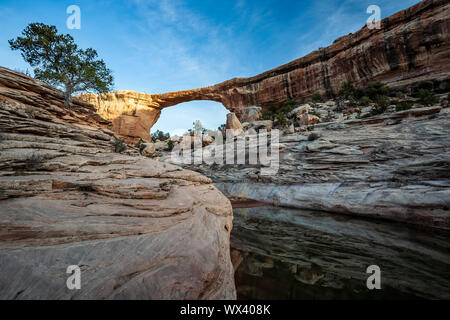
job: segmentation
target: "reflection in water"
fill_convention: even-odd
[[[232,234],[231,235],[232,259],[236,269],[235,279],[239,299],[390,299],[421,298],[450,299],[450,234],[436,231],[422,231],[401,224],[382,221],[368,220],[346,216],[319,212],[269,207],[256,207],[254,208],[235,208]],[[365,273],[369,265],[378,265],[381,269],[381,290],[367,290],[366,281],[370,274]]]

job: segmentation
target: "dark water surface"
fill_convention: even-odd
[[[362,219],[348,216],[312,211],[261,206],[250,208],[239,208],[235,206],[233,228],[231,235],[232,257],[234,265],[238,265],[235,275],[236,285],[239,299],[420,299],[450,299],[450,233],[430,230],[419,230],[413,227],[391,222]],[[369,265],[378,265],[381,270],[381,290],[369,290],[366,285],[367,278],[372,274],[365,273]]]

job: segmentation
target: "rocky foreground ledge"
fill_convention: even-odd
[[[127,154],[114,153],[114,133],[108,129],[109,122],[97,115],[91,105],[75,99],[70,110],[64,109],[62,93],[22,74],[0,67],[0,299],[234,299],[236,295],[229,249],[229,242],[233,216],[230,202],[211,184],[211,180],[197,173],[142,157],[132,150]],[[81,269],[81,290],[69,290],[65,283],[69,276],[66,272],[68,265],[78,265]]]

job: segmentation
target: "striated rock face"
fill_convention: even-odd
[[[409,110],[367,118],[317,124],[312,132],[289,134],[281,137],[278,147],[279,153],[279,167],[277,173],[272,175],[262,175],[260,166],[250,164],[230,166],[189,165],[187,168],[196,170],[211,178],[222,192],[231,197],[258,200],[281,206],[385,219],[450,230],[450,156],[449,152],[450,140],[450,108],[430,107]],[[311,139],[312,134],[317,138]]]
[[[78,95],[77,97],[95,106],[97,113],[104,118],[110,120],[113,124],[112,129],[116,134],[122,137],[126,141],[130,143],[134,143],[142,139],[146,141],[150,141],[150,129],[156,122],[159,118],[161,109],[158,103],[154,102],[151,95],[143,93],[138,93],[130,91],[117,91],[117,92],[98,94],[87,93]]]
[[[24,75],[4,68],[0,69],[0,299],[232,299],[236,297],[229,247],[230,232],[232,227],[232,209],[229,201],[211,184],[211,180],[197,173],[139,156],[137,150],[129,150],[122,154],[112,152],[114,135],[107,127],[109,123],[97,115],[91,105],[75,99],[70,110],[63,109],[62,93]],[[66,272],[68,265],[78,265],[81,270],[81,290],[69,290],[65,284],[69,276]]]

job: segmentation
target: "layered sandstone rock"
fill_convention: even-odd
[[[186,167],[202,173],[211,178],[219,189],[228,196],[243,199],[250,199],[267,202],[273,205],[384,219],[445,229],[450,229],[450,152],[450,110],[439,107],[428,107],[415,109],[361,119],[326,122],[309,127],[309,131],[284,135],[280,139],[279,143],[274,145],[278,154],[270,165],[278,169],[272,174],[264,175],[260,164],[253,165],[249,163],[236,165],[187,165]],[[250,154],[249,143],[245,144],[246,149],[238,152]],[[206,148],[203,154],[216,153]],[[226,147],[233,145],[227,142]]]
[[[235,299],[235,292],[232,266],[229,253],[229,240],[232,223],[232,210],[229,201],[211,184],[211,180],[197,173],[139,156],[137,150],[129,149],[122,154],[113,152],[114,134],[107,127],[109,122],[98,116],[91,105],[75,99],[69,111],[63,107],[62,93],[40,82],[8,69],[0,68],[0,299]],[[69,265],[78,265],[81,269],[81,290],[69,290],[65,283],[69,276],[66,272]]]
[[[130,143],[135,143],[141,139],[147,141],[151,141],[150,134],[150,130],[159,118],[161,112],[160,107],[157,102],[154,102],[150,94],[131,92],[133,91],[117,91],[110,93],[98,94],[87,93],[78,95],[77,97],[95,106],[97,113],[104,118],[111,121],[113,125],[112,130],[126,141]]]

